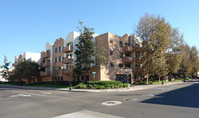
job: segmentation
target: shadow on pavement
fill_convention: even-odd
[[[193,85],[178,89],[164,93],[156,95],[156,96],[153,97],[155,98],[148,99],[140,102],[143,103],[158,104],[162,105],[166,105],[179,106],[186,107],[199,108],[199,84],[193,84]]]

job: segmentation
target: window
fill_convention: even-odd
[[[121,69],[123,66],[123,64],[120,63],[119,66]]]
[[[111,49],[110,54],[110,55],[114,55],[112,54],[114,53]]]
[[[123,52],[120,52],[120,58],[123,58]]]
[[[59,62],[62,62],[62,56],[59,57]]]
[[[55,57],[55,63],[59,62],[58,61],[58,57]]]
[[[114,67],[114,65],[111,61],[110,66],[110,67]]]
[[[59,52],[62,52],[62,46],[59,46]]]
[[[55,53],[58,53],[58,48],[55,48]]]
[[[125,68],[126,67],[130,68],[130,64],[125,64]]]
[[[60,77],[57,77],[57,81],[61,80],[60,79]]]
[[[130,57],[130,54],[126,53],[125,52],[125,56]]]
[[[111,37],[110,39],[110,43],[113,43],[113,39]]]
[[[61,81],[63,81],[63,77],[61,75],[60,80]]]
[[[123,47],[123,41],[120,41],[120,47]]]
[[[48,53],[50,53],[50,50],[45,51]]]

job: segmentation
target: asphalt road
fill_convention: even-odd
[[[117,118],[127,117],[125,118],[199,118],[199,81],[192,81],[194,82],[189,82],[173,85],[140,90],[135,91],[121,92],[78,92],[59,91],[53,90],[36,90],[30,89],[30,90],[0,86],[0,118],[50,118],[54,117],[59,118]]]

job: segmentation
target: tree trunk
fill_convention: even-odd
[[[160,81],[161,77],[159,76],[159,83],[161,80]]]

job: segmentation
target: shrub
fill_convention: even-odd
[[[148,81],[148,84],[153,84],[153,82],[152,81]]]
[[[127,83],[124,83],[123,86],[125,89],[127,87]]]
[[[98,89],[105,89],[105,86],[103,85],[96,85],[95,88]]]
[[[114,84],[111,84],[111,88],[114,88]]]
[[[90,89],[93,88],[93,85],[89,84],[91,85],[88,85],[89,90]]]
[[[105,87],[106,89],[110,89],[111,87],[111,85],[110,84],[106,84]]]
[[[84,89],[88,88],[86,86],[86,84],[80,83],[74,88],[79,88]]]

